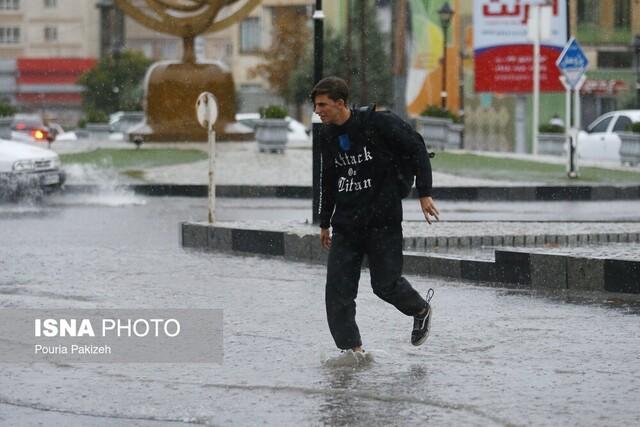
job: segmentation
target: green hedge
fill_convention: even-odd
[[[640,133],[640,122],[635,122],[626,126],[625,130],[628,131],[635,133]]]
[[[451,119],[454,123],[460,123],[461,121],[460,117],[454,113],[446,109],[436,106],[430,106],[421,113],[421,116],[426,116],[431,117]]]
[[[540,133],[564,133],[566,129],[562,126],[557,125],[553,124],[545,123],[546,124],[541,124],[538,129]]]

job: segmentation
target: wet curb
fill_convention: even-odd
[[[518,187],[444,187],[434,188],[433,197],[439,200],[465,200],[526,201],[584,201],[607,200],[635,200],[640,199],[640,186],[522,186]],[[279,198],[312,199],[312,188],[307,186],[271,186],[249,185],[217,185],[216,190],[216,196],[232,198]],[[209,188],[205,185],[175,184],[131,184],[118,186],[115,188],[131,191],[137,194],[152,196],[196,197],[207,197]],[[101,191],[105,187],[89,184],[69,184],[64,187],[64,192],[73,193],[87,193]],[[417,198],[415,188],[411,197]]]
[[[495,261],[484,261],[454,257],[437,256],[416,252],[404,252],[404,272],[408,274],[427,275],[514,287],[537,289],[569,290],[640,294],[640,262],[620,260],[584,258],[562,255],[540,254],[514,250],[495,250]],[[182,247],[200,249],[284,257],[289,260],[320,263],[326,263],[328,253],[321,248],[316,235],[299,235],[276,231],[257,230],[217,227],[203,223],[182,222],[180,226],[180,239]]]

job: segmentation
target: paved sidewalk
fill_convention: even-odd
[[[260,153],[257,149],[255,142],[218,144],[216,148],[217,152],[216,162],[218,167],[216,174],[216,184],[237,185],[285,185],[312,186],[312,157],[310,149],[289,149],[283,154]],[[208,180],[208,161],[201,161],[189,164],[152,168],[145,170],[145,180],[152,183],[199,184],[206,184]],[[433,172],[434,186],[441,187],[516,186],[523,184],[517,182],[480,179],[456,176],[442,173]],[[528,183],[533,186],[540,183]]]

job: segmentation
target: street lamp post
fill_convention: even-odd
[[[634,38],[635,61],[636,75],[636,108],[640,108],[640,35],[636,34]]]
[[[446,87],[447,67],[447,31],[454,13],[448,2],[445,2],[443,6],[438,10],[441,26],[443,30],[443,42],[442,77],[441,104],[442,109],[446,109],[447,105],[447,91]]]
[[[316,225],[320,220],[319,210],[320,206],[321,180],[321,162],[320,129],[321,123],[315,115],[312,121],[312,194],[313,198],[312,203],[312,222]],[[322,78],[323,70],[323,44],[324,14],[322,8],[322,0],[316,0],[315,9],[313,14],[314,26],[314,85],[318,83]]]

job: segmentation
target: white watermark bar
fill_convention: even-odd
[[[219,309],[0,309],[0,363],[44,362],[69,363],[210,363],[223,364],[223,311]]]

